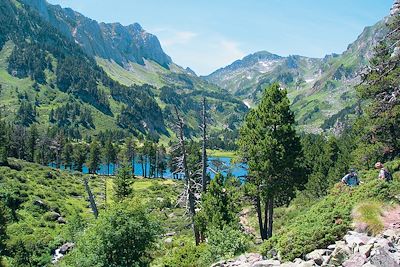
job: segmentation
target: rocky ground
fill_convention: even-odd
[[[261,254],[252,253],[246,254],[234,259],[219,262],[212,265],[212,267],[300,267],[308,267],[321,266],[332,267],[336,266],[353,267],[400,267],[400,208],[396,208],[386,213],[384,217],[385,229],[382,233],[374,237],[370,236],[366,234],[353,231],[349,231],[342,240],[338,241],[324,249],[319,249],[311,252],[301,259],[296,259],[292,262],[281,262],[278,257],[271,259],[264,259]]]

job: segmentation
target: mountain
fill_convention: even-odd
[[[218,132],[227,127],[234,129],[247,110],[242,101],[232,96],[229,92],[198,77],[190,69],[186,70],[176,65],[163,51],[157,38],[143,30],[139,24],[124,26],[117,23],[110,24],[98,23],[72,10],[51,5],[42,0],[6,0],[0,2],[0,56],[1,96],[0,101],[5,119],[26,126],[37,124],[43,129],[53,126],[64,131],[67,136],[78,138],[110,130],[116,136],[124,136],[130,133],[149,136],[156,139],[170,136],[174,125],[173,106],[177,106],[182,111],[189,135],[195,135],[199,132],[201,100],[205,96],[213,125],[209,130]]]
[[[203,78],[208,81],[224,88],[243,100],[248,106],[256,104],[264,87],[274,82],[278,82],[288,90],[299,125],[305,130],[315,132],[333,127],[337,119],[341,119],[349,113],[354,112],[356,101],[354,87],[358,81],[357,73],[364,67],[373,54],[373,49],[376,44],[383,36],[386,30],[385,22],[382,20],[373,26],[365,28],[357,40],[348,46],[347,50],[340,55],[336,54],[328,55],[323,58],[310,58],[296,55],[285,57],[275,55],[265,51],[254,53],[234,62],[230,65],[220,69]]]
[[[124,26],[119,23],[99,23],[69,8],[62,8],[58,5],[50,5],[44,0],[22,0],[29,6],[39,12],[42,18],[48,22],[72,40],[74,40],[89,56],[97,56],[105,59],[112,60],[121,65],[124,65],[130,62],[134,62],[143,65],[145,59],[153,61],[167,68],[172,61],[170,57],[164,53],[157,37],[147,32],[137,23],[126,26]]]

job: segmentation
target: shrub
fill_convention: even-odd
[[[77,243],[77,248],[67,257],[67,263],[73,266],[89,267],[94,266],[121,267],[126,266],[146,266],[150,261],[150,252],[160,230],[158,225],[148,214],[142,207],[129,206],[128,203],[120,203],[101,215],[94,225],[90,226],[79,239]]]
[[[214,258],[218,260],[222,258],[229,258],[234,256],[245,252],[249,248],[250,242],[248,237],[244,233],[239,230],[225,224],[222,230],[216,227],[213,227],[209,229],[207,234],[208,238],[208,242],[209,246]]]
[[[174,249],[170,255],[167,255],[163,263],[163,266],[168,267],[207,267],[211,265],[213,261],[213,258],[210,250],[207,244],[200,244],[199,246],[195,246],[195,245],[191,243],[182,247],[178,247]]]

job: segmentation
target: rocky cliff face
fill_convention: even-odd
[[[99,23],[96,21],[88,18],[79,13],[68,8],[62,8],[57,5],[50,5],[44,0],[22,0],[28,5],[35,10],[47,21],[53,26],[80,45],[87,54],[91,56],[96,56],[105,59],[114,61],[120,65],[127,68],[129,61],[143,65],[145,59],[154,61],[167,69],[172,62],[170,57],[164,53],[157,37],[147,32],[137,23],[128,26],[124,26],[119,23]]]

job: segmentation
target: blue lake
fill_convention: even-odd
[[[247,175],[247,171],[244,165],[230,162],[233,159],[226,157],[208,157],[208,172],[212,179],[217,171],[225,175],[229,173],[236,177],[243,177]],[[136,162],[135,160],[134,165],[134,172],[136,176],[143,176],[144,171],[141,163]],[[96,173],[100,175],[108,175],[108,167],[106,164],[102,164],[99,169]],[[110,175],[116,174],[119,165],[109,164],[109,171]],[[167,168],[165,172],[161,175],[165,178],[174,178],[174,176],[170,169]],[[83,173],[88,174],[90,170],[84,164],[83,169]],[[150,167],[149,163],[145,166],[147,174],[151,173],[150,172]],[[55,167],[55,164],[50,164],[51,167]],[[64,166],[61,166],[61,169],[65,169]],[[183,175],[177,175],[181,177]]]

